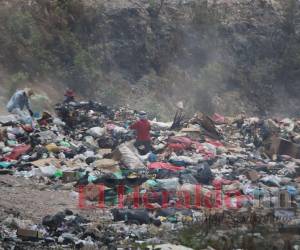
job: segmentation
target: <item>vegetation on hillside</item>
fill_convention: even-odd
[[[51,83],[59,82],[74,88],[81,94],[92,98],[97,97],[111,104],[134,104],[153,112],[158,112],[165,116],[169,115],[176,100],[183,99],[191,113],[196,110],[235,113],[243,110],[260,113],[280,108],[282,96],[298,99],[300,91],[299,83],[300,71],[300,20],[298,20],[299,8],[296,0],[286,0],[279,11],[263,0],[256,0],[252,5],[244,3],[234,7],[230,6],[208,5],[207,1],[196,1],[185,5],[179,4],[173,5],[165,1],[143,1],[127,8],[117,7],[109,7],[99,0],[89,4],[82,0],[33,0],[31,1],[2,1],[0,11],[0,65],[8,74],[11,91],[27,82],[33,82],[43,79],[49,79]]]

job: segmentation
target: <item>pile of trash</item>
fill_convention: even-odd
[[[13,175],[45,183],[50,186],[59,183],[71,185],[71,196],[78,201],[79,209],[100,209],[107,212],[101,224],[89,221],[71,211],[66,211],[43,218],[40,225],[34,225],[30,223],[19,223],[10,218],[3,222],[0,232],[0,238],[9,242],[25,242],[34,240],[39,244],[54,244],[74,246],[79,248],[83,246],[99,247],[106,246],[117,247],[135,243],[162,244],[172,237],[166,232],[177,232],[186,225],[204,220],[211,209],[219,213],[230,212],[234,213],[242,209],[249,211],[264,209],[280,220],[287,220],[300,230],[300,221],[296,215],[300,204],[299,184],[300,180],[300,119],[262,119],[254,117],[247,118],[243,115],[236,117],[226,117],[216,114],[211,117],[200,113],[188,120],[177,114],[173,122],[166,123],[151,120],[152,151],[145,154],[142,149],[134,147],[134,133],[128,128],[138,117],[139,112],[125,107],[114,109],[92,101],[64,103],[56,106],[56,115],[45,112],[35,119],[34,124],[25,124],[10,116],[0,116],[0,175]],[[164,232],[168,237],[149,239],[149,228],[158,233]]]

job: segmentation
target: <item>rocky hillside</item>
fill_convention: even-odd
[[[300,5],[297,0],[128,0],[56,0],[52,1],[40,0],[6,1],[2,0],[0,11],[0,82],[4,89],[0,89],[5,99],[16,88],[26,85],[36,86],[41,93],[48,94],[51,100],[57,98],[61,93],[64,85],[74,88],[80,95],[98,99],[109,104],[126,104],[168,117],[172,115],[175,101],[184,100],[187,111],[193,114],[195,110],[233,114],[243,111],[263,115],[297,115],[299,105],[300,87]]]

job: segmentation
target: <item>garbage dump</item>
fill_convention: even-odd
[[[73,101],[56,105],[56,115],[46,112],[35,118],[34,125],[22,122],[11,116],[0,116],[0,175],[29,179],[37,183],[47,183],[46,188],[65,189],[67,186],[71,196],[79,206],[76,213],[67,209],[54,214],[45,215],[37,224],[14,215],[2,220],[0,229],[1,247],[5,249],[42,249],[48,247],[107,249],[132,249],[143,246],[161,246],[161,249],[192,249],[181,245],[186,243],[183,236],[187,229],[206,230],[211,224],[209,220],[213,218],[228,225],[232,223],[239,226],[240,234],[246,234],[261,217],[274,219],[261,224],[265,226],[269,223],[275,235],[289,233],[292,247],[299,244],[300,219],[298,215],[300,203],[300,119],[263,119],[256,117],[224,117],[219,114],[208,116],[200,113],[189,119],[177,113],[173,122],[166,123],[151,120],[151,152],[142,155],[134,145],[135,133],[129,126],[136,121],[139,112],[125,108],[112,108],[96,102],[77,102]],[[218,233],[201,237],[203,249],[225,249],[210,245],[213,241],[218,242],[223,237],[233,237],[234,230],[219,229]],[[98,212],[97,219],[88,219],[86,215]],[[241,216],[245,217],[239,224],[235,220]],[[251,235],[259,241],[262,235]]]

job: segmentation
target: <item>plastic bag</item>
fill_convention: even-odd
[[[158,184],[159,187],[166,190],[170,191],[171,190],[177,190],[177,188],[178,188],[180,184],[179,183],[179,179],[177,178],[171,178],[169,179],[160,179],[156,180]]]
[[[127,167],[131,169],[145,168],[145,166],[141,160],[139,159],[138,155],[125,144],[123,144],[119,146],[118,149],[121,155],[121,160],[124,164]]]
[[[51,177],[54,176],[57,170],[58,169],[54,166],[52,165],[48,165],[50,166],[40,167],[40,171],[41,170],[43,176],[47,177]]]
[[[99,138],[103,136],[105,134],[106,130],[105,128],[97,127],[93,127],[86,131],[87,133],[88,134],[94,137],[95,138]]]

